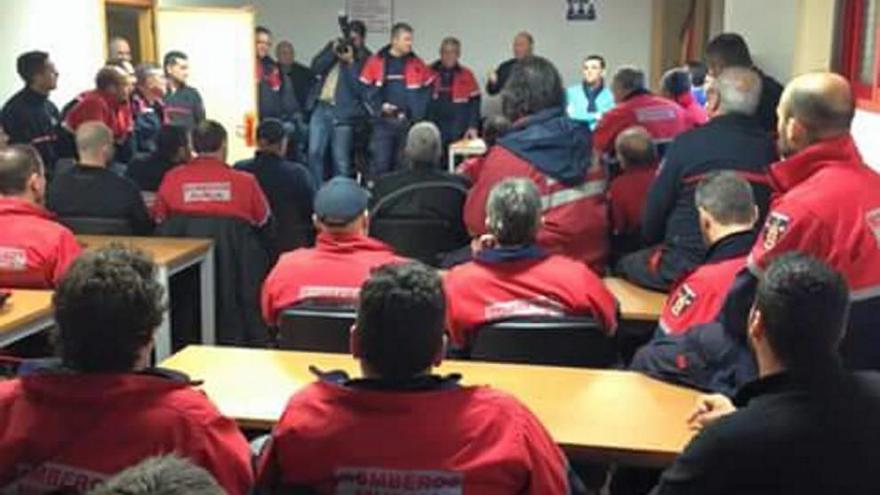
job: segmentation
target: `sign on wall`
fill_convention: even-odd
[[[596,20],[597,16],[595,4],[595,0],[567,0],[567,8],[566,19],[569,21],[592,21]]]
[[[346,5],[346,9],[349,19],[363,21],[367,27],[367,31],[371,33],[390,33],[393,22],[393,0],[347,0]]]

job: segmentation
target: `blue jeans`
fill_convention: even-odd
[[[371,162],[368,175],[370,179],[375,179],[386,173],[396,170],[399,166],[401,151],[404,145],[409,127],[409,122],[403,119],[381,118],[374,122],[373,131],[370,144]]]
[[[351,156],[353,144],[353,129],[351,125],[337,123],[333,106],[322,102],[317,105],[312,114],[309,129],[308,161],[310,170],[317,185],[324,183],[325,169],[325,163],[328,147],[331,151],[333,167],[333,176],[342,175],[349,175],[351,168]]]

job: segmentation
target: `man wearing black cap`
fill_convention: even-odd
[[[277,221],[279,228],[296,224],[308,224],[311,220],[315,190],[311,176],[307,168],[301,164],[285,160],[287,150],[291,144],[289,140],[290,134],[285,132],[284,124],[280,120],[270,118],[262,121],[257,129],[257,151],[254,158],[235,163],[235,169],[253,174],[256,178],[265,194]]]
[[[262,293],[262,309],[265,322],[274,325],[281,310],[306,300],[356,304],[361,284],[368,278],[373,268],[390,263],[404,261],[385,244],[367,236],[369,194],[351,178],[337,177],[324,184],[315,196],[313,221],[319,233],[317,238],[316,247],[299,249],[282,255],[264,282]]]

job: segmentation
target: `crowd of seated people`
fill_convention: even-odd
[[[526,31],[513,38],[514,57],[490,72],[485,89],[463,59],[462,41],[446,36],[432,64],[415,55],[413,26],[394,24],[387,45],[373,53],[366,46],[366,25],[357,20],[346,23],[348,40],[331,40],[306,67],[297,63],[292,43],[279,42],[276,61],[269,29],[255,29],[255,80],[260,111],[254,156],[230,166],[230,136],[188,81],[189,59],[182,51],[167,52],[162,65],[134,63],[126,40],[111,39],[107,64],[96,71],[95,84],[59,109],[50,99],[59,75],[49,54],[37,50],[20,55],[16,67],[25,87],[3,105],[0,122],[0,288],[52,289],[58,358],[0,384],[0,491],[140,493],[124,485],[194,483],[190,493],[249,493],[255,486],[268,493],[355,493],[365,475],[405,480],[414,474],[453,493],[583,493],[587,488],[538,419],[515,399],[491,388],[465,386],[433,371],[451,350],[465,359],[484,325],[514,318],[590,318],[609,341],[626,325],[603,277],[611,275],[669,295],[658,323],[643,339],[628,369],[666,381],[720,394],[702,397],[690,423],[701,431],[667,472],[653,472],[654,493],[878,493],[880,480],[872,475],[870,450],[880,439],[880,389],[873,376],[848,370],[880,369],[880,267],[880,176],[864,163],[850,133],[855,110],[851,84],[832,73],[803,74],[784,87],[756,67],[743,37],[725,32],[707,43],[705,61],[669,68],[653,93],[644,69],[621,64],[611,72],[600,54],[582,60],[582,81],[566,88],[555,63],[535,53],[535,39]],[[234,276],[235,248],[218,257],[218,288],[257,315],[261,327],[278,327],[284,310],[297,306],[342,307],[357,313],[349,344],[363,371],[360,379],[321,369],[317,381],[295,394],[255,458],[237,425],[221,415],[188,377],[150,366],[153,335],[170,300],[155,281],[157,267],[141,253],[118,246],[84,253],[75,235],[81,218],[119,220],[133,235],[152,236],[182,218],[231,220],[257,239],[266,258],[247,283]],[[413,221],[448,226],[419,240],[435,250],[415,255],[385,229]],[[487,151],[445,172],[450,143],[481,138]],[[500,114],[481,115],[482,90],[500,100]],[[245,337],[225,343],[266,347],[277,341]],[[192,467],[168,457],[124,471],[150,456],[180,454]],[[181,480],[165,478],[188,467],[195,470]]]

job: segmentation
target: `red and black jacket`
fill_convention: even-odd
[[[445,68],[439,60],[431,65],[431,69],[434,73],[434,79],[431,100],[428,107],[428,119],[435,122],[444,134],[449,134],[450,139],[458,139],[469,129],[478,129],[480,122],[480,107],[481,103],[480,88],[473,73],[469,68],[459,65],[452,68]]]
[[[414,121],[424,120],[427,112],[427,105],[431,96],[430,92],[435,74],[415,53],[411,53],[406,56],[404,67],[404,81],[406,94],[407,108],[401,109],[409,120]],[[364,94],[364,99],[369,115],[379,118],[382,114],[382,104],[387,101],[384,97],[383,88],[385,81],[385,67],[389,54],[390,44],[367,59],[361,72],[360,80],[366,87]]]

